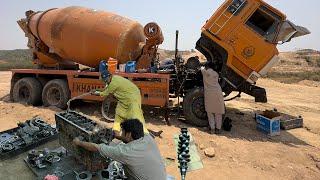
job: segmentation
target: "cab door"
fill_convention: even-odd
[[[253,71],[257,72],[264,67],[274,55],[278,53],[277,49],[275,44],[271,43],[276,36],[277,29],[282,19],[264,6],[260,6],[246,19],[242,25],[237,26],[228,38],[228,40],[233,48],[235,52],[235,57],[231,60],[231,65],[243,73],[241,74],[247,78]]]

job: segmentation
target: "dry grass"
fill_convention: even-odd
[[[3,71],[13,69],[17,69],[21,68],[23,69],[34,68],[34,66],[32,63],[32,56],[30,50],[16,49],[18,50],[0,50],[0,57],[1,61],[0,66],[0,71]]]
[[[319,81],[320,83],[320,71],[316,71],[314,72],[274,72],[268,73],[267,77],[271,79],[285,83],[297,83],[304,80]]]

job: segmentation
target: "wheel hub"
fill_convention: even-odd
[[[24,86],[20,88],[19,91],[19,99],[23,102],[27,102],[30,97],[30,89],[29,91],[28,87]]]
[[[54,88],[50,88],[48,91],[48,102],[49,104],[55,106],[53,105],[57,105],[60,102],[61,98],[61,94],[58,88],[52,87]]]

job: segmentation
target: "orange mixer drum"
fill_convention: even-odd
[[[28,26],[33,34],[35,36],[46,44],[50,49],[50,51],[55,53],[65,60],[69,60],[92,67],[97,67],[101,59],[109,59],[109,57],[117,59],[119,63],[124,63],[130,60],[136,59],[141,53],[141,46],[138,44],[146,41],[146,39],[142,25],[137,22],[121,16],[108,12],[85,8],[72,6],[72,7],[52,9],[42,12],[38,12],[30,16],[28,23]]]

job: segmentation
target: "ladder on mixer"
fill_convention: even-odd
[[[215,35],[217,35],[229,21],[239,10],[240,9],[245,5],[246,1],[247,0],[243,0],[243,2],[241,2],[241,3],[238,7],[236,6],[232,3],[232,5],[228,6],[223,12],[214,22],[209,29],[210,29],[210,31]],[[218,24],[219,20],[223,17],[226,17],[227,18],[225,22],[222,25]],[[228,10],[231,7],[235,8],[234,12],[230,15],[227,14]],[[217,31],[214,32],[212,31],[211,30],[214,26],[218,26]]]

